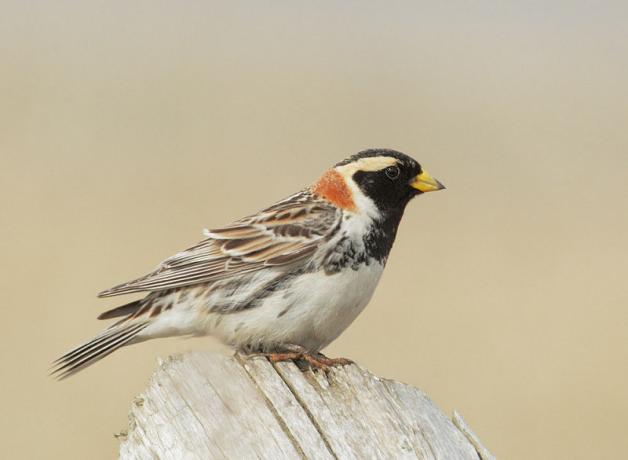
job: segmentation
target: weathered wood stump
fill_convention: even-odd
[[[456,413],[452,422],[420,390],[391,380],[383,379],[356,365],[332,368],[329,372],[301,370],[293,363],[272,364],[263,357],[225,356],[213,353],[194,352],[171,357],[160,365],[145,392],[135,400],[129,416],[131,425],[120,446],[120,458],[125,459],[371,459],[493,459],[489,454]]]

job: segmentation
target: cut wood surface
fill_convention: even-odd
[[[422,391],[407,385],[378,377],[357,365],[332,368],[329,372],[302,370],[292,362],[272,364],[264,357],[226,356],[214,353],[194,352],[172,357],[160,364],[145,392],[135,399],[129,418],[129,428],[120,445],[120,459],[373,459],[493,459],[491,455],[457,413],[453,422],[438,409]]]

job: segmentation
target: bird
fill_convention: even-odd
[[[370,300],[383,272],[407,204],[416,196],[444,189],[443,184],[428,174],[416,160],[396,150],[378,148],[365,150],[348,157],[324,172],[316,182],[262,210],[223,227],[203,231],[205,238],[195,245],[164,260],[149,274],[100,292],[99,298],[145,292],[144,297],[100,314],[97,318],[117,320],[94,338],[64,354],[53,363],[51,374],[59,379],[64,379],[89,366],[122,347],[151,339],[175,336],[213,336],[240,352],[263,355],[273,362],[299,360],[317,369],[352,363],[346,358],[327,358],[321,351],[341,334],[363,310]]]

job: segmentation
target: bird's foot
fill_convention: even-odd
[[[329,358],[321,353],[311,352],[303,347],[294,345],[286,347],[286,351],[274,353],[267,353],[263,354],[273,363],[285,361],[303,361],[310,365],[313,368],[328,371],[330,367],[353,364],[353,361],[345,358]]]
[[[262,353],[262,355],[266,357],[269,361],[273,363],[280,362],[291,361],[301,359],[304,353],[296,352],[280,352],[278,353]]]
[[[349,359],[340,357],[338,358],[329,358],[321,353],[317,353],[317,359],[328,366],[342,366],[354,364],[354,361]]]

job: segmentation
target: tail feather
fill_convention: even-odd
[[[82,344],[70,350],[63,355],[59,358],[54,361],[53,364],[59,363],[62,361],[66,363],[78,356],[82,355],[102,342],[118,332],[120,332],[112,329],[107,329],[101,333],[88,342]]]
[[[150,322],[146,322],[136,323],[117,328],[109,328],[93,339],[69,351],[54,362],[51,374],[60,380],[64,379],[87,367],[115,351],[119,348],[127,344],[137,336]]]
[[[140,299],[118,307],[104,312],[98,316],[100,320],[132,315],[138,311],[144,303],[145,299]]]
[[[129,328],[109,328],[88,342],[83,344],[68,352],[58,359],[53,363],[61,363],[63,360],[63,365],[67,366],[76,361],[87,354],[95,352],[100,348],[104,348],[113,341],[119,338],[121,334],[127,333]]]

